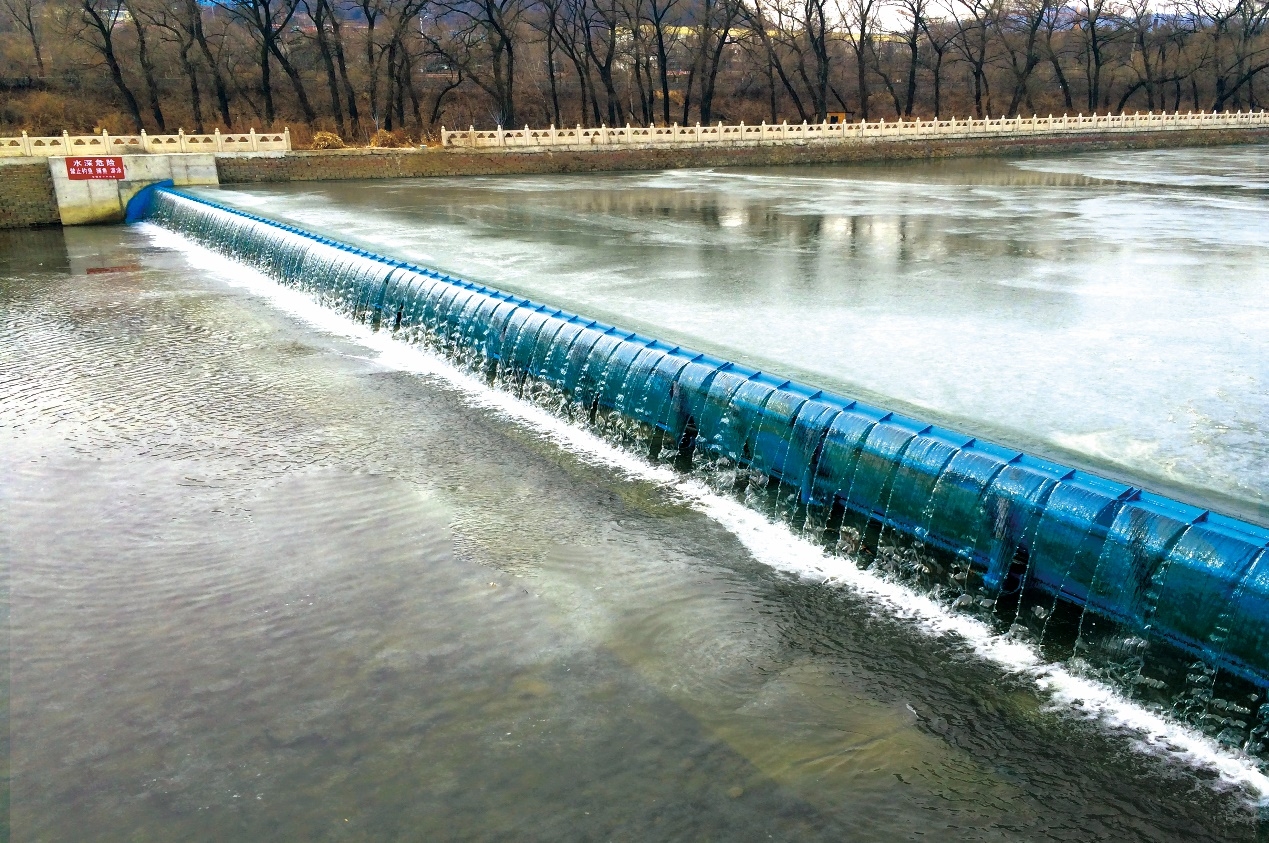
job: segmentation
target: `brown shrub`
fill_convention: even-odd
[[[313,136],[309,147],[316,150],[333,149],[340,149],[345,148],[345,144],[342,138],[336,133],[327,131],[317,131]]]
[[[40,90],[15,97],[6,104],[6,123],[16,124],[16,128],[27,130],[32,135],[51,135],[60,134],[64,129],[74,131],[77,127],[73,121],[73,105],[65,96]]]
[[[379,148],[396,148],[414,146],[413,142],[403,130],[394,130],[390,132],[383,129],[378,129],[370,139],[369,146]]]

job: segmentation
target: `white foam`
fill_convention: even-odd
[[[258,271],[204,247],[183,235],[146,223],[139,226],[156,246],[181,252],[202,271],[264,299],[317,330],[358,343],[370,351],[381,366],[439,379],[460,391],[468,402],[515,420],[572,453],[621,472],[625,476],[663,486],[730,531],[756,559],[776,569],[820,582],[839,584],[867,597],[879,610],[911,622],[932,637],[955,636],[977,656],[1010,673],[1029,678],[1053,711],[1066,711],[1134,735],[1134,746],[1144,753],[1164,755],[1177,762],[1214,772],[1225,786],[1240,786],[1261,804],[1269,804],[1269,779],[1248,756],[1227,750],[1205,735],[1127,699],[1107,684],[1073,673],[1060,664],[1045,661],[1036,646],[999,633],[975,618],[949,610],[936,601],[904,585],[858,567],[850,559],[826,554],[821,548],[732,499],[712,493],[704,484],[620,450],[587,430],[571,424],[537,406],[489,386],[430,351],[398,341],[323,306],[304,293],[282,285]]]

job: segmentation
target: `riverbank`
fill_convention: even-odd
[[[802,145],[746,145],[668,148],[631,148],[569,151],[533,149],[481,152],[434,149],[359,149],[242,153],[215,156],[220,184],[439,177],[473,175],[529,175],[698,168],[818,165],[966,157],[1010,157],[1112,150],[1218,146],[1269,142],[1269,128],[1100,134],[1052,137],[909,140],[865,144],[813,143]],[[47,163],[44,159],[0,159],[0,229],[56,224],[60,222]]]

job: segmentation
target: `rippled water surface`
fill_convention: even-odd
[[[1216,781],[1213,774],[1138,748],[1138,737],[1052,709],[1030,680],[978,660],[959,639],[934,636],[850,590],[784,575],[763,564],[730,532],[661,485],[584,458],[440,379],[394,367],[354,338],[319,330],[237,284],[239,273],[134,228],[0,233],[0,544],[11,594],[12,839],[19,840],[1072,840],[1257,840],[1257,811],[1246,794]]]
[[[1269,525],[1269,233],[1269,146],[1107,153],[1008,162],[992,160],[844,167],[274,185],[224,188],[209,196],[612,322],[929,418]]]

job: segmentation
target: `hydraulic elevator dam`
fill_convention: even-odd
[[[1269,531],[1263,527],[816,388],[369,251],[171,189],[158,189],[149,198],[148,219],[248,265],[377,331],[429,348],[507,391],[600,432],[607,439],[696,476],[842,554],[928,592],[953,607],[1092,663],[1142,696],[1190,685],[1238,684],[1251,702],[1224,704],[1219,716],[1204,714],[1200,726],[1255,755],[1262,753],[1269,708],[1255,705],[1269,683]]]

